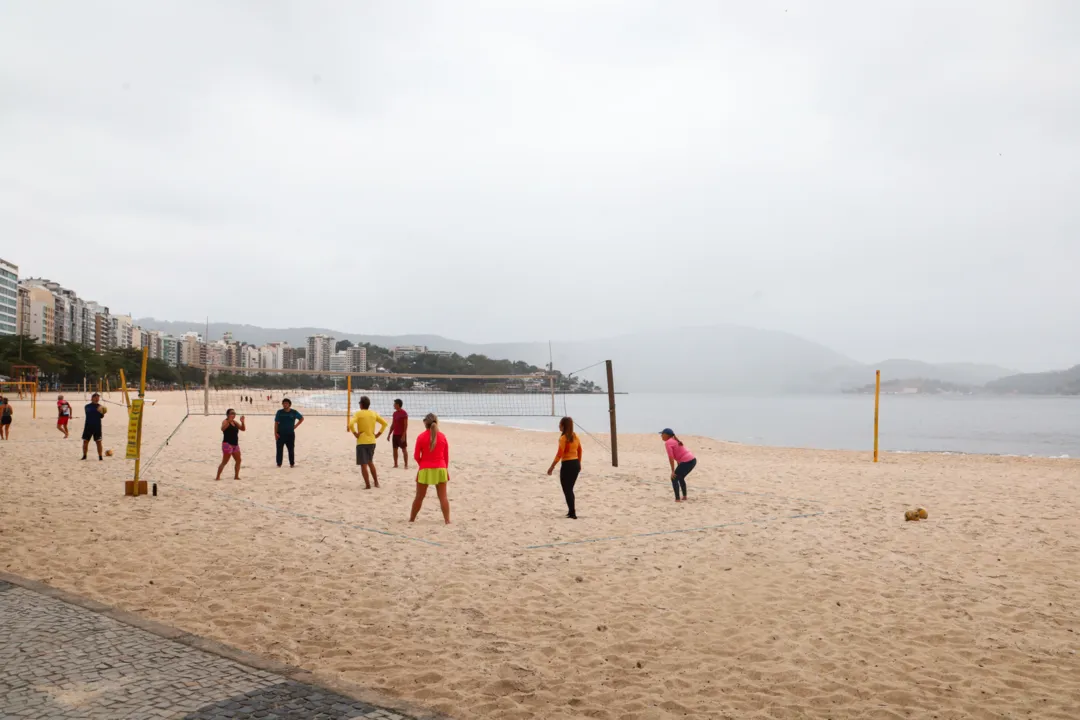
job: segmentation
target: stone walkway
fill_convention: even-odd
[[[120,718],[206,720],[253,718],[271,720],[348,719],[411,720],[405,716],[296,679],[310,675],[294,668],[260,660],[236,650],[80,599],[76,605],[57,598],[67,594],[19,579],[19,586],[0,580],[0,718],[113,719]]]

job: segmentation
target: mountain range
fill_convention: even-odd
[[[142,317],[136,321],[143,328],[179,335],[189,331],[206,332],[211,340],[230,332],[235,339],[257,345],[280,341],[303,347],[309,335],[320,334],[387,347],[402,345],[424,345],[431,349],[455,352],[462,355],[482,354],[492,358],[522,361],[544,367],[551,359],[555,368],[569,374],[588,367],[577,375],[606,386],[602,360],[613,360],[616,390],[635,392],[680,392],[695,391],[734,394],[834,392],[861,387],[873,380],[875,368],[888,378],[922,378],[963,385],[981,385],[1015,375],[1015,371],[996,366],[965,363],[930,364],[912,360],[888,360],[873,366],[861,363],[816,343],[785,332],[728,325],[649,331],[598,340],[551,343],[541,342],[472,344],[431,334],[367,335],[316,327],[272,328],[230,323],[174,322]]]

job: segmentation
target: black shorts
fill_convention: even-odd
[[[89,428],[85,428],[81,438],[85,441],[93,440],[96,441],[101,441],[102,437],[102,431],[100,427],[95,429]]]
[[[358,444],[356,447],[356,465],[363,465],[372,464],[376,447],[376,444],[372,443],[373,444]]]
[[[12,422],[12,418],[9,414],[4,416],[0,417],[0,425],[10,425]]]
[[[404,450],[407,449],[407,436],[403,435],[392,435],[392,447],[396,449],[400,448]]]

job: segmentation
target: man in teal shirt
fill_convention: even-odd
[[[301,425],[304,419],[301,413],[291,408],[291,401],[287,398],[282,401],[282,409],[278,410],[274,419],[274,428],[276,444],[276,459],[278,468],[282,466],[283,458],[283,450],[287,447],[290,467],[295,465],[294,449],[295,439],[295,429]]]

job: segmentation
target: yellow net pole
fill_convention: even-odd
[[[135,424],[135,458],[134,477],[130,484],[130,488],[125,486],[125,495],[137,496],[145,492],[145,481],[140,481],[141,457],[141,443],[142,415],[144,408],[148,354],[149,347],[143,347],[141,373],[139,391],[139,398],[129,414],[129,437],[131,433],[131,424]]]
[[[352,378],[350,374],[347,378],[347,398],[346,421],[346,429],[349,430],[349,423],[351,415]]]
[[[880,397],[881,375],[880,370],[876,371],[875,394],[874,421],[874,450],[873,460],[876,464],[879,460],[879,419]]]
[[[124,368],[120,368],[120,385],[121,391],[124,395],[124,403],[129,411],[131,410],[131,399],[128,395],[127,379],[124,375]]]

